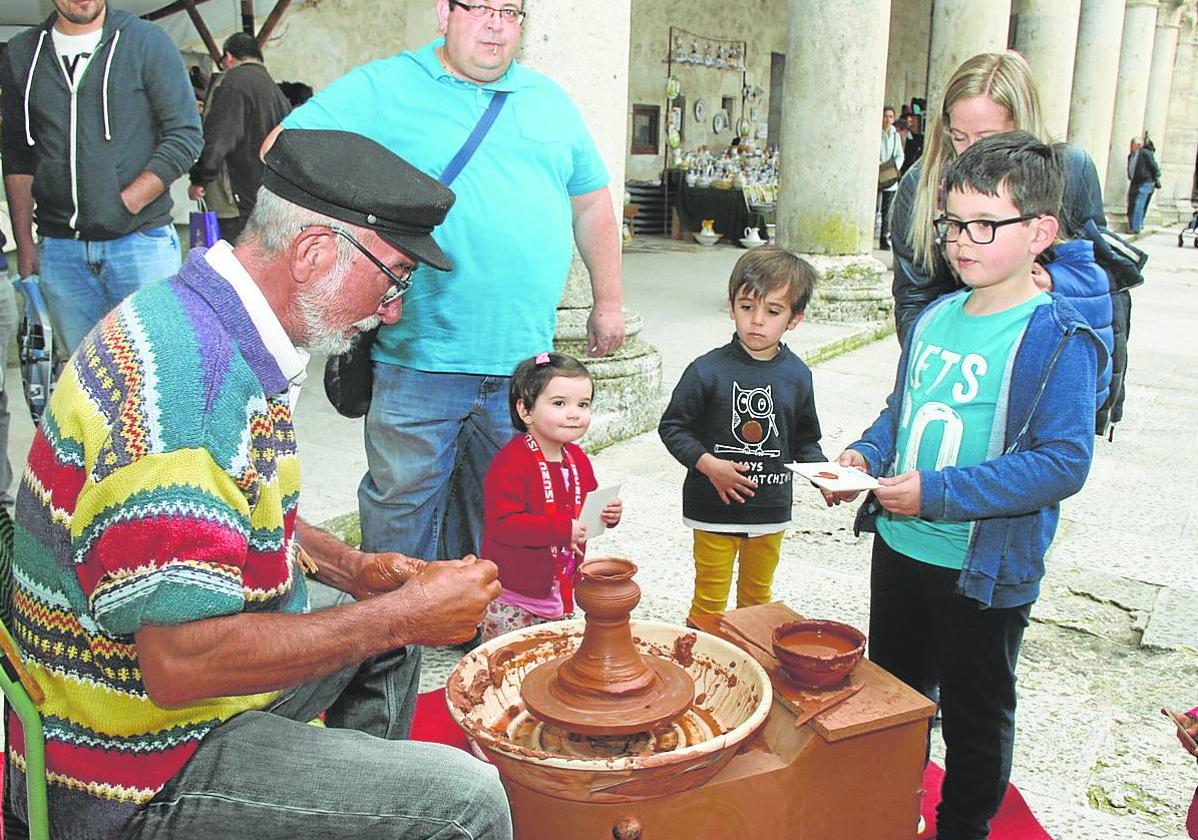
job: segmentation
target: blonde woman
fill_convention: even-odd
[[[892,207],[891,238],[894,255],[895,319],[901,342],[921,310],[932,300],[959,287],[934,239],[934,222],[942,210],[941,189],[943,166],[982,137],[1013,130],[1024,130],[1045,142],[1052,142],[1042,121],[1037,89],[1028,63],[1016,52],[978,54],[964,62],[949,80],[941,107],[932,111],[924,154],[902,179]],[[1083,149],[1060,144],[1067,175],[1061,220],[1067,237],[1084,236],[1085,222],[1091,219],[1099,228],[1106,225],[1097,171],[1089,155]]]

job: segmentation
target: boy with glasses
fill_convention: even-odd
[[[1092,458],[1096,379],[1107,353],[1095,332],[1059,292],[1045,292],[1033,277],[1033,265],[1058,236],[1063,169],[1053,149],[1025,133],[1011,132],[980,140],[946,167],[946,213],[936,224],[949,261],[967,288],[935,301],[920,315],[905,343],[894,391],[877,421],[837,459],[877,476],[881,484],[858,513],[857,530],[876,530],[871,573],[870,658],[915,688],[939,677],[947,769],[937,816],[939,840],[982,840],[1006,790],[1013,755],[1016,662],[1059,516],[1059,502],[1082,488]],[[849,501],[857,494],[834,494],[831,501]]]

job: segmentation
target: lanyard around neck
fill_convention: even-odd
[[[550,550],[555,562],[555,574],[561,593],[565,613],[573,612],[572,588],[574,573],[577,567],[576,554],[572,545],[562,546],[551,546]],[[558,508],[550,471],[543,452],[533,436],[527,432],[524,436],[524,442],[537,464],[544,495],[546,516],[557,515]],[[563,445],[562,452],[562,461],[569,472],[573,493],[573,508],[569,511],[572,521],[581,509],[581,484],[577,467],[574,460]]]

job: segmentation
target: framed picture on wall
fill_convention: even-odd
[[[655,155],[659,153],[660,131],[660,105],[634,104],[632,111],[632,132],[631,155]]]

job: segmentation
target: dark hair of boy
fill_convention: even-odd
[[[263,54],[259,45],[253,36],[243,32],[236,32],[228,37],[222,47],[223,52],[228,54],[238,61],[243,61],[247,59],[252,59],[263,62]]]
[[[526,432],[527,428],[518,412],[518,403],[522,403],[526,411],[531,411],[536,399],[545,389],[551,380],[556,377],[579,378],[591,379],[587,367],[571,356],[550,351],[547,362],[537,363],[537,357],[527,359],[518,365],[512,375],[509,388],[509,409],[513,424],[518,431]]]
[[[1012,131],[989,136],[978,141],[944,167],[945,192],[968,189],[987,196],[998,197],[1000,189],[1004,190],[1022,215],[1048,215],[1059,219],[1064,185],[1064,168],[1056,149],[1026,132]]]
[[[738,296],[742,293],[751,298],[763,298],[781,289],[785,290],[792,316],[803,313],[811,298],[818,276],[816,270],[804,260],[790,252],[773,245],[764,245],[749,251],[740,258],[735,265],[729,281],[728,296],[730,304],[734,304]]]

